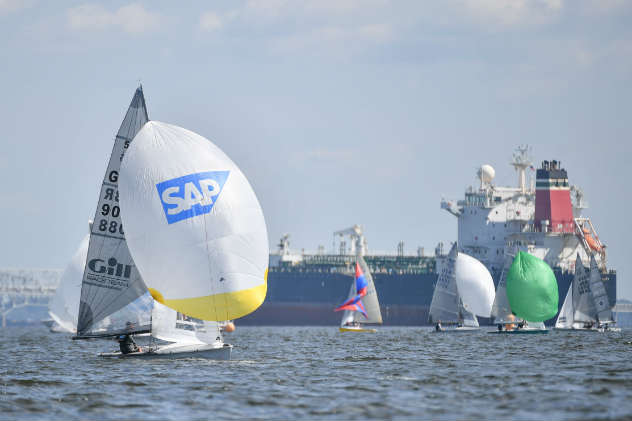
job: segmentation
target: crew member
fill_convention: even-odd
[[[119,341],[120,350],[122,354],[127,354],[135,352],[139,352],[141,350],[136,344],[132,338],[129,334],[124,334],[117,337],[118,343]]]

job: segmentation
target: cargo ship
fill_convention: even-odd
[[[459,249],[483,262],[492,273],[495,284],[499,281],[505,255],[518,249],[526,251],[544,260],[553,268],[558,282],[560,307],[573,277],[575,260],[577,255],[587,264],[590,253],[595,255],[602,271],[602,278],[612,307],[616,302],[616,271],[607,268],[606,247],[601,241],[591,220],[583,214],[586,208],[582,189],[569,184],[568,173],[557,160],[544,160],[536,171],[533,165],[530,148],[524,146],[517,149],[510,164],[516,169],[518,184],[514,187],[494,185],[495,171],[491,165],[482,165],[477,172],[478,186],[466,188],[464,199],[456,201],[441,199],[440,207],[457,218]],[[426,256],[422,247],[413,255],[405,255],[403,242],[392,255],[370,253],[361,226],[356,225],[347,229],[335,232],[333,250],[326,254],[322,246],[314,253],[292,252],[288,234],[282,237],[275,252],[270,255],[267,299],[258,310],[238,322],[243,325],[336,325],[340,318],[332,310],[347,293],[355,262],[356,253],[363,255],[371,270],[379,296],[384,325],[428,325],[428,312],[437,278],[448,247],[440,243],[435,247],[434,255]],[[482,319],[481,324],[494,322]]]

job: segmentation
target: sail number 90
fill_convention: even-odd
[[[120,210],[119,206],[112,206],[112,207],[108,204],[107,203],[102,205],[101,213],[103,216],[107,216],[111,212],[112,217],[118,217],[120,214]]]
[[[107,219],[101,219],[99,223],[99,231],[106,232],[114,233],[118,232],[122,235],[124,235],[122,224],[118,224],[117,221],[109,221],[109,225]]]

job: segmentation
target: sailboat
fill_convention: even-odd
[[[81,290],[83,271],[85,267],[86,259],[88,253],[89,235],[85,235],[74,255],[62,274],[59,285],[54,295],[49,302],[48,313],[54,322],[50,327],[50,331],[57,332],[76,333],[76,328],[78,317],[79,299]]]
[[[542,260],[523,251],[519,251],[513,258],[507,253],[492,312],[492,314],[499,330],[489,333],[510,334],[529,334],[548,333],[543,321],[553,318],[557,312],[558,298],[557,280],[550,266]]]
[[[339,330],[341,332],[376,332],[376,329],[365,327],[362,324],[382,324],[382,318],[376,288],[367,264],[361,255],[357,255],[354,280],[351,284],[347,300],[333,311],[344,311]]]
[[[489,317],[491,312],[495,294],[492,276],[484,265],[476,259],[464,253],[458,252],[458,245],[454,243],[444,263],[436,284],[430,308],[430,323],[435,325],[435,332],[463,332],[479,330],[479,324],[476,316]]]
[[[574,279],[567,293],[561,310],[555,325],[555,330],[571,330],[603,332],[607,330],[614,331],[620,331],[620,329],[609,326],[614,323],[608,299],[594,255],[591,254],[590,263],[590,268],[585,268],[578,253],[576,258]]]
[[[139,86],[118,133],[103,184],[91,235],[87,261],[83,279],[76,339],[149,334],[149,345],[128,354],[117,352],[100,354],[104,356],[144,357],[176,357],[191,356],[213,359],[230,359],[232,346],[224,343],[218,322],[241,317],[255,310],[265,299],[268,255],[267,233],[261,208],[246,178],[232,161],[208,139],[182,128],[148,119],[142,88]],[[113,321],[104,333],[98,326],[106,316]]]

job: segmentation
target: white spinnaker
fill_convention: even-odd
[[[368,266],[362,256],[358,256],[357,260],[364,274],[367,284],[367,293],[361,300],[367,314],[366,320],[360,312],[354,312],[354,320],[358,322],[365,323],[381,324],[383,320],[382,319],[380,307],[377,293],[373,279]]]
[[[121,221],[118,186],[119,172],[121,161],[133,138],[148,119],[142,88],[138,87],[116,136],[106,172],[102,184],[96,212],[92,225],[87,259],[83,275],[77,327],[77,335],[87,335],[105,328],[103,320],[128,305],[146,292],[146,288],[128,250]],[[126,325],[133,325],[139,328],[143,321],[134,317],[112,318],[108,328],[114,331],[126,329]],[[121,326],[116,324],[116,319],[125,324]]]
[[[556,328],[563,329],[572,329],[574,320],[573,317],[573,289],[572,284],[568,289],[564,302],[557,319],[555,325]]]
[[[592,294],[595,309],[599,322],[613,321],[612,312],[607,293],[602,280],[601,273],[596,262],[594,255],[591,255],[590,262],[590,287]]]
[[[459,314],[461,307],[454,272],[454,267],[457,255],[457,245],[455,242],[448,255],[443,263],[441,272],[436,283],[429,311],[431,319],[433,323],[442,322],[456,322],[460,319]]]
[[[479,316],[486,317],[490,317],[491,311],[495,296],[495,289],[492,276],[487,268],[478,260],[464,253],[458,253],[455,263],[455,276],[458,293],[462,301],[465,310]]]
[[[152,294],[167,306],[196,318],[207,320],[229,320],[241,317],[255,310],[265,298],[269,253],[266,225],[260,205],[247,179],[233,161],[208,139],[183,128],[151,120],[135,137],[122,164],[119,184],[122,217],[126,228],[126,237],[133,258]]]
[[[49,303],[49,314],[62,330],[73,334],[76,330],[83,273],[86,261],[90,236],[89,234],[84,237],[63,273],[58,287],[54,295]]]
[[[590,274],[583,265],[583,264],[578,253],[576,260],[574,277],[570,287],[572,290],[573,316],[573,322],[595,322],[596,310],[594,305],[593,298],[590,288]]]
[[[181,314],[174,310],[153,300],[152,317],[152,324],[151,333],[152,337],[169,342],[175,342],[185,344],[212,344],[222,342],[222,336],[218,322],[204,321],[190,318]]]

